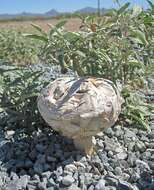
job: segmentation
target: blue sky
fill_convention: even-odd
[[[43,13],[53,8],[58,10],[59,11],[71,11],[75,10],[88,6],[97,7],[97,0],[0,0],[0,14],[5,13],[17,13],[27,11],[25,12]],[[129,1],[124,0],[120,0],[121,3],[130,2],[133,4],[138,4],[144,7],[147,7],[147,3],[146,0],[127,0]],[[115,6],[114,0],[101,0],[101,6],[105,8],[110,8]]]

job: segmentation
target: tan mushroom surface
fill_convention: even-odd
[[[42,116],[47,123],[56,131],[60,132],[64,136],[73,139],[75,146],[79,149],[87,154],[91,154],[93,150],[92,136],[93,136],[102,131],[106,128],[111,127],[117,120],[121,110],[121,105],[123,101],[117,88],[111,81],[105,79],[99,78],[86,77],[76,79],[67,77],[57,79],[50,83],[47,87],[43,89],[38,99],[38,108]]]

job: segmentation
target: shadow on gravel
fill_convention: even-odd
[[[34,186],[40,181],[44,178],[56,180],[63,174],[63,168],[67,165],[72,163],[76,160],[80,159],[83,155],[77,151],[76,152],[72,141],[66,138],[59,135],[58,133],[54,132],[50,129],[46,128],[43,132],[41,131],[36,132],[34,131],[32,136],[26,136],[20,132],[16,133],[9,139],[5,139],[5,134],[1,129],[0,140],[0,177],[2,177],[4,185],[1,187],[2,184],[0,184],[0,190],[3,186],[8,190],[17,190],[16,182],[20,177],[23,181],[27,180],[32,182]],[[26,185],[24,189],[26,189]],[[9,182],[12,181],[12,183]],[[9,186],[6,185],[9,184]]]

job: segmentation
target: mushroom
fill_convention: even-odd
[[[38,99],[38,108],[40,113],[46,122],[56,131],[60,132],[62,135],[72,139],[76,148],[80,150],[85,152],[87,155],[91,155],[94,147],[92,137],[106,128],[111,127],[117,120],[121,110],[121,105],[123,101],[117,88],[111,81],[101,78],[88,77],[78,78],[64,77],[55,80],[49,84],[46,88],[43,89]]]

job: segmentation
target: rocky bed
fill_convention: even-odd
[[[0,115],[0,190],[154,190],[154,115],[151,116],[151,133],[134,128],[124,127],[117,125],[96,136],[96,147],[95,154],[91,157],[86,157],[76,150],[75,149],[71,141],[61,136],[54,132],[49,128],[37,131],[34,131],[31,137],[27,136],[21,129],[4,131],[4,127],[1,124],[3,120],[2,115]],[[45,71],[49,74],[45,78],[51,78],[53,73],[50,67],[47,67]],[[34,70],[38,70],[45,67],[39,66],[36,69],[34,65]]]
[[[67,190],[123,190],[154,190],[154,124],[151,120],[151,127],[152,131],[150,133],[134,128],[128,128],[117,125],[111,128],[107,129],[104,133],[100,133],[96,138],[96,147],[95,154],[90,158],[83,155],[79,152],[75,150],[71,141],[60,136],[52,131],[51,129],[47,128],[43,131],[33,132],[33,137],[27,137],[25,134],[19,135],[13,131],[4,131],[0,128],[0,189],[3,190],[47,190],[52,190],[56,189]]]

